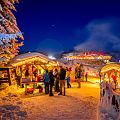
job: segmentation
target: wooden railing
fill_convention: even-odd
[[[9,83],[9,87],[11,85],[11,81],[10,68],[0,68],[0,70],[1,72],[5,71],[7,75],[4,77],[0,77],[0,85],[3,83]],[[3,74],[4,73],[2,73],[2,74]]]

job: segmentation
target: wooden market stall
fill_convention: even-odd
[[[114,116],[116,120],[119,120],[120,118],[120,111],[119,113],[120,107],[120,63],[108,63],[110,64],[105,64],[107,65],[103,66],[100,72],[101,76],[100,91],[100,105],[101,109],[105,110],[107,112],[113,116],[113,118]]]
[[[109,82],[115,82],[116,79],[117,84],[120,85],[120,63],[108,63],[110,64],[105,64],[107,65],[103,66],[100,72],[102,79]]]
[[[39,77],[39,80],[42,80],[43,79],[42,76],[43,73],[46,68],[48,68],[48,69],[52,67],[57,66],[57,62],[49,59],[48,57],[40,53],[35,52],[31,53],[30,52],[28,53],[23,54],[16,56],[12,61],[11,59],[10,65],[14,67],[15,69],[15,75],[19,85],[21,86],[23,82],[26,82],[35,81],[36,75],[40,76]]]

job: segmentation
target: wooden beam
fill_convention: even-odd
[[[20,74],[21,72],[20,79],[20,87],[22,87],[22,83],[21,85],[22,81],[22,75],[23,69],[22,71],[22,66],[20,66]]]
[[[9,87],[11,84],[11,78],[10,69],[9,68],[7,69],[8,77]]]

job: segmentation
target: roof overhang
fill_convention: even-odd
[[[120,71],[120,64],[116,63],[108,63],[110,64],[106,64],[106,65],[102,67],[101,72],[102,73],[104,73],[114,69],[115,70]]]
[[[48,57],[39,53],[24,53],[26,54],[22,54],[17,56],[12,60],[11,61],[10,65],[14,67],[23,65],[28,64],[35,63],[33,62],[38,61],[43,64],[49,64],[53,66],[57,65],[57,62],[55,61],[53,61],[48,58],[46,58]]]

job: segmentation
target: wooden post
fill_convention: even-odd
[[[17,78],[17,76],[16,67],[14,68],[15,78]]]
[[[31,67],[30,79],[32,82],[33,78],[33,65],[31,63],[30,67]]]
[[[109,70],[107,74],[108,74],[109,84],[111,81],[110,80],[110,76],[111,74]]]
[[[10,68],[7,69],[8,76],[9,86],[11,85],[11,79]]]
[[[20,66],[20,74],[21,72],[20,79],[20,87],[22,87],[22,66]]]

